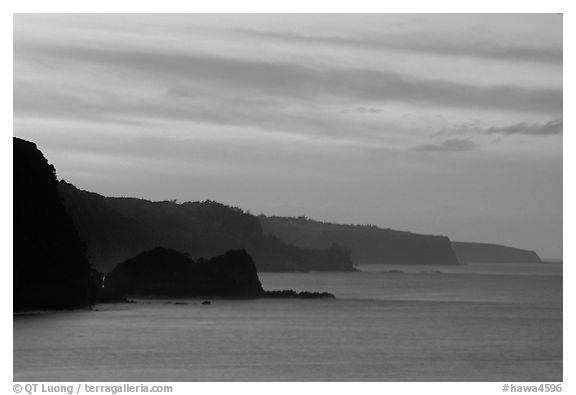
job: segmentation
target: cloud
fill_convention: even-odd
[[[516,135],[539,136],[549,136],[562,134],[563,130],[563,119],[555,119],[543,124],[533,124],[519,123],[503,127],[491,127],[484,130],[483,132],[487,134]]]
[[[397,102],[428,106],[459,108],[478,108],[502,111],[558,113],[562,110],[562,89],[546,88],[533,88],[514,86],[478,86],[434,79],[420,79],[394,72],[357,68],[322,67],[318,68],[285,62],[276,62],[220,57],[197,53],[182,53],[157,50],[125,50],[66,46],[62,45],[35,45],[15,43],[15,57],[21,59],[62,62],[69,68],[71,63],[105,66],[116,72],[146,73],[146,77],[167,81],[211,85],[219,89],[226,89],[248,95],[262,95],[304,100],[346,100],[351,101],[364,100],[374,102]]]
[[[367,107],[360,106],[355,108],[349,109],[345,109],[340,112],[345,113],[354,113],[354,112],[362,114],[373,114],[380,113],[383,111],[379,108]]]
[[[29,15],[22,14],[14,19],[14,133],[37,142],[61,175],[87,189],[108,194],[136,195],[151,198],[177,197],[181,200],[209,198],[276,214],[294,215],[281,207],[334,221],[359,222],[371,221],[381,225],[479,240],[494,237],[494,229],[502,229],[502,242],[539,247],[549,242],[549,251],[561,253],[562,195],[562,20],[555,15],[415,15],[379,14],[326,16],[316,15]],[[265,32],[261,39],[238,33],[235,28],[293,32],[303,36],[284,38]],[[430,133],[452,124],[448,134],[431,138]]]
[[[412,150],[418,151],[433,152],[444,152],[448,153],[469,151],[475,148],[476,144],[469,140],[461,139],[448,139],[439,144],[432,144],[420,145],[412,148]]]
[[[35,84],[30,82],[14,81],[14,113],[16,118],[70,121],[89,121],[106,129],[115,124],[148,127],[161,124],[163,128],[182,130],[184,135],[195,136],[197,128],[212,125],[236,140],[244,138],[249,131],[259,134],[261,140],[272,139],[286,139],[299,140],[322,139],[325,145],[330,143],[352,147],[383,146],[391,135],[401,135],[405,130],[402,126],[386,120],[375,122],[361,122],[354,118],[333,116],[332,112],[310,109],[306,103],[288,103],[282,100],[252,98],[219,91],[194,93],[194,89],[184,87],[167,89],[161,94],[143,93],[137,96],[114,93],[105,87],[99,90],[89,86],[85,88],[81,83],[61,86]]]
[[[299,45],[333,45],[367,49],[379,51],[384,50],[390,50],[406,52],[414,52],[432,55],[466,57],[507,61],[525,61],[542,63],[563,64],[563,50],[561,46],[553,47],[542,47],[514,45],[504,45],[496,42],[480,41],[466,41],[458,37],[458,41],[434,38],[428,38],[421,35],[407,34],[386,34],[377,38],[321,35],[306,35],[282,32],[261,31],[246,29],[236,29],[238,33],[262,39],[278,40],[295,43]]]
[[[554,119],[544,123],[524,123],[526,122],[517,123],[506,126],[498,126],[484,127],[474,124],[466,124],[440,130],[434,134],[434,136],[447,135],[498,135],[503,136],[518,135],[544,137],[562,134],[563,130],[563,119]]]

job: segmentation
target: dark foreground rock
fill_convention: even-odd
[[[105,277],[104,288],[110,295],[139,296],[196,297],[203,296],[238,297],[253,297],[262,295],[263,291],[253,260],[244,250],[232,250],[223,255],[217,256],[206,261],[201,259],[194,261],[187,254],[162,247],[158,247],[150,251],[144,252],[122,263],[118,264],[114,270]]]
[[[334,295],[324,292],[297,292],[293,290],[264,291],[257,274],[255,265],[250,255],[245,250],[232,250],[222,255],[214,257],[208,260],[201,259],[193,260],[186,254],[168,248],[158,247],[150,251],[144,252],[122,263],[118,264],[114,270],[105,277],[104,285],[99,301],[103,303],[125,301],[129,297],[174,297],[178,298],[189,297],[246,298],[302,298],[306,299],[323,298],[333,298]]]
[[[34,143],[14,137],[13,142],[13,283],[14,311],[56,309],[70,309],[89,306],[94,300],[94,291],[97,286],[91,282],[92,277],[84,246],[79,237],[71,217],[66,212],[59,196],[55,169],[46,159]]]

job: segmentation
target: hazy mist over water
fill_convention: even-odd
[[[396,268],[387,266],[360,267],[367,272],[345,273],[260,273],[265,289],[312,289],[335,293],[337,300],[213,300],[212,305],[201,305],[199,300],[177,301],[184,304],[167,304],[165,300],[141,300],[136,304],[100,305],[97,311],[83,311],[17,315],[14,320],[14,381],[218,381],[222,380],[263,381],[562,381],[562,265],[476,265],[457,267],[402,267],[411,273],[389,273]]]

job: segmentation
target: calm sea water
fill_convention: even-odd
[[[264,288],[327,291],[338,296],[335,300],[213,300],[212,305],[201,305],[199,300],[177,301],[140,301],[136,304],[100,305],[99,310],[18,315],[14,317],[14,381],[410,381],[562,381],[562,265],[476,265],[456,267],[360,265],[358,273],[265,273],[260,275]],[[401,270],[405,273],[394,273],[389,270]]]

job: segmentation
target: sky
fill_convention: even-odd
[[[80,188],[109,196],[127,196],[158,200],[192,201],[210,199],[266,215],[301,216],[332,222],[366,224],[421,233],[447,235],[453,240],[497,243],[534,250],[545,258],[562,258],[562,134],[563,130],[562,15],[553,14],[19,14],[14,16],[14,135],[36,142],[62,178]]]

